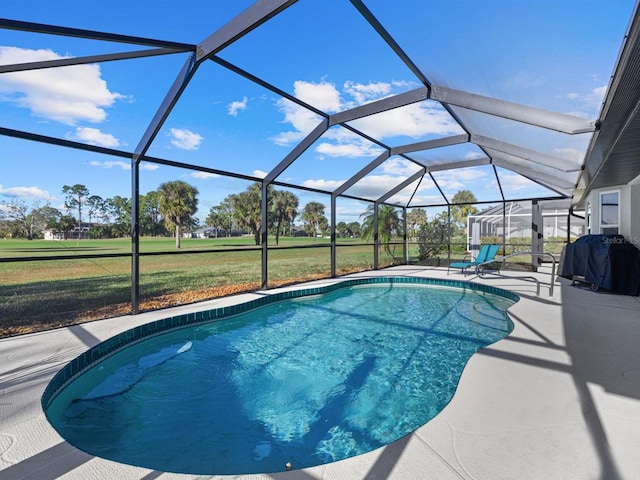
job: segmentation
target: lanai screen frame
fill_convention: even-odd
[[[333,114],[321,111],[271,84],[217,56],[220,51],[292,5],[297,0],[259,0],[200,43],[191,44],[5,19],[0,19],[0,28],[113,42],[145,48],[126,52],[0,66],[0,74],[11,72],[113,61],[154,56],[189,53],[187,59],[134,150],[128,151],[102,147],[13,129],[0,126],[1,135],[128,159],[131,163],[131,299],[132,313],[139,313],[139,269],[140,245],[138,204],[141,162],[149,162],[258,182],[262,185],[261,278],[263,288],[268,288],[267,193],[270,184],[331,195],[331,276],[336,277],[336,200],[340,197],[374,203],[374,269],[378,269],[378,206],[383,203],[402,209],[404,219],[408,208],[431,207],[446,207],[448,212],[454,204],[447,198],[432,172],[490,164],[501,196],[490,203],[525,200],[570,198],[576,185],[566,178],[567,174],[579,172],[581,165],[511,143],[490,138],[473,131],[461,119],[456,109],[465,109],[570,135],[593,133],[599,128],[597,122],[578,117],[457,90],[433,84],[411,59],[361,0],[348,0],[424,86],[416,89]],[[147,151],[200,65],[211,61],[316,114],[323,120],[263,178],[166,159],[148,156]],[[327,130],[336,124],[378,146],[384,152],[332,192],[278,181],[278,177]],[[393,147],[354,128],[347,122],[426,100],[437,101],[457,123],[464,133],[442,138]],[[347,190],[389,158],[395,155],[418,166],[417,172],[375,200],[349,195]],[[515,172],[558,195],[540,198],[507,199],[502,188],[496,166]],[[485,154],[485,158],[430,164],[423,164],[410,153],[464,143],[473,143]],[[429,177],[444,200],[440,204],[402,205],[387,202],[392,197],[423,177]],[[403,234],[404,240],[405,262],[408,249],[405,220]]]

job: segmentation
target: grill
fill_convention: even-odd
[[[588,283],[593,291],[603,290],[613,293],[636,296],[640,295],[640,251],[621,235],[586,235],[566,245],[563,252],[560,276],[572,280],[573,284],[580,283]]]

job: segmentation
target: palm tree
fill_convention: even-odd
[[[354,237],[360,237],[361,233],[361,226],[359,222],[355,221],[351,222],[347,225],[349,230]]]
[[[291,224],[297,215],[298,199],[292,192],[281,190],[273,190],[273,203],[272,207],[274,211],[274,219],[276,227],[275,238],[276,245],[278,245],[281,228],[284,225]]]
[[[256,246],[261,244],[261,240],[260,236],[262,228],[262,210],[261,206],[262,196],[262,184],[258,181],[249,186],[246,190],[237,194],[232,194],[228,196],[233,218],[239,228],[247,228],[253,233]],[[271,204],[273,197],[273,185],[267,185],[267,212],[271,211]],[[264,231],[268,231],[269,225],[267,225]],[[267,218],[268,223],[271,220]]]
[[[407,231],[411,239],[422,226],[427,224],[427,215],[426,211],[422,208],[415,208],[407,214]]]
[[[313,201],[306,204],[302,213],[301,217],[305,225],[305,229],[309,235],[316,237],[317,233],[322,233],[323,227],[327,225],[328,222],[324,214],[324,204]]]
[[[395,208],[389,205],[382,204],[378,208],[378,227],[380,247],[384,246],[385,251],[391,256],[393,255],[390,244],[393,233],[397,231],[401,225],[401,221]],[[374,204],[370,204],[367,209],[368,210],[359,217],[363,219],[361,230],[363,240],[368,241],[374,237]]]
[[[192,219],[192,215],[197,211],[197,205],[198,201],[197,196],[199,192],[196,188],[183,181],[169,181],[161,184],[158,189],[160,196],[159,208],[164,218],[166,223],[175,226],[176,243],[176,248],[180,248],[181,231],[183,226],[189,225]]]
[[[467,220],[468,216],[472,215],[478,212],[478,209],[472,204],[478,202],[475,196],[470,190],[460,190],[452,197],[451,215],[455,220],[458,225],[464,228],[466,233]]]

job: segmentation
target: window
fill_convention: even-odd
[[[600,193],[600,234],[619,234],[619,191],[615,191],[613,192],[604,192]]]

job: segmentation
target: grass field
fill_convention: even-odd
[[[0,337],[46,329],[127,314],[131,311],[131,239],[77,240],[58,241],[6,239],[0,241]],[[259,289],[261,285],[261,248],[255,245],[252,237],[240,237],[209,239],[182,239],[182,249],[176,250],[174,238],[142,237],[140,241],[140,311],[169,307]],[[269,238],[268,267],[269,288],[314,279],[330,277],[331,253],[329,238],[281,237],[277,248],[273,238]],[[336,273],[340,275],[373,269],[374,260],[373,246],[362,243],[360,239],[339,239],[336,257]],[[402,263],[403,250],[401,245],[396,245],[393,257],[383,252],[379,255],[379,267]],[[409,253],[412,264],[417,257],[417,245],[412,244]],[[435,259],[429,264],[447,266],[446,253],[443,258]],[[451,261],[459,260],[463,254],[452,254]],[[100,259],[93,255],[112,255]]]
[[[130,313],[131,307],[131,240],[125,239],[49,241],[30,240],[0,240],[0,259],[13,259],[21,261],[0,262],[0,337]],[[214,239],[182,239],[182,249],[176,250],[174,238],[140,238],[140,307],[142,311],[193,302],[261,288],[261,249],[254,244],[252,236]],[[270,287],[330,276],[330,242],[323,238],[286,238],[281,238],[277,249],[273,239],[269,239],[268,269]],[[343,239],[337,251],[337,269],[339,274],[370,269],[373,264],[373,247],[362,243],[357,239]],[[392,264],[392,258],[381,254],[380,266]],[[104,258],[85,258],[101,254],[122,255]],[[398,247],[396,256],[402,256],[402,249]]]

